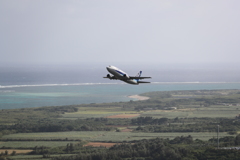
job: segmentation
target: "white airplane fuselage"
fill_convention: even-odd
[[[109,71],[107,72],[109,72],[113,75],[118,79],[127,83],[137,85],[139,84],[137,79],[130,79],[128,75],[128,74],[121,70],[116,67],[112,66],[109,66],[105,68]]]

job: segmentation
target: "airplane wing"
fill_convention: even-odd
[[[151,83],[151,82],[139,81],[137,82],[140,83]]]
[[[148,79],[152,77],[139,77],[133,76],[135,77],[131,76],[128,78],[133,79]]]

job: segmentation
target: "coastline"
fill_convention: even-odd
[[[162,84],[154,84],[144,85],[144,87],[139,87],[136,91],[133,86],[122,84],[113,84],[115,85],[108,84],[80,85],[80,82],[78,86],[77,84],[47,85],[45,84],[36,86],[30,85],[21,85],[17,88],[16,85],[3,86],[0,83],[0,109],[8,109],[27,108],[47,106],[53,106],[74,105],[83,104],[100,103],[123,102],[128,102],[131,100],[135,101],[144,100],[148,100],[145,98],[140,97],[136,94],[158,91],[164,91],[187,90],[212,90],[235,89],[240,89],[240,83],[220,83],[216,84],[200,83],[189,83],[173,84],[168,83]]]
[[[131,95],[127,97],[130,98],[136,99],[141,101],[142,100],[146,100],[151,99],[149,97],[137,95]]]

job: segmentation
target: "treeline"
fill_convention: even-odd
[[[235,137],[231,136],[227,136],[225,137],[219,138],[219,142],[221,147],[237,146],[239,146],[240,144],[240,134],[239,134]],[[217,144],[218,141],[217,138],[212,138],[207,141],[213,143]]]
[[[86,119],[68,120],[48,119],[38,119],[40,120],[28,121],[20,122],[16,124],[12,125],[1,125],[0,127],[0,131],[7,133],[6,131],[9,131],[9,133],[15,132],[16,133],[21,133],[40,132],[50,132],[69,131],[109,131],[115,129],[112,127],[106,126],[104,122],[105,121],[100,121],[96,119]]]
[[[211,147],[205,142],[197,140],[194,141],[191,136],[181,137],[177,137],[172,140],[166,139],[162,139],[158,138],[152,139],[136,141],[132,144],[133,143],[124,143],[118,144],[108,149],[104,148],[88,147],[81,147],[81,148],[73,146],[67,145],[63,150],[67,151],[71,153],[75,153],[78,152],[79,154],[75,156],[65,157],[64,156],[58,157],[53,157],[52,160],[114,160],[156,160],[160,159],[169,160],[196,159],[194,160],[217,159],[239,159],[240,153],[238,150],[226,150],[222,149],[218,150]],[[240,134],[235,138],[235,142],[240,136]]]
[[[66,112],[74,112],[78,111],[78,110],[77,106],[53,106],[49,107],[45,107],[29,108],[13,109],[7,110],[9,109],[4,109],[0,110],[0,122],[3,123],[7,124],[10,123],[16,123],[20,121],[29,121],[37,119],[53,118],[57,118],[61,117],[61,114],[63,114]]]
[[[82,119],[70,120],[62,119],[64,120],[56,119],[45,118],[43,119],[37,119],[37,118],[28,121],[24,120],[12,125],[0,125],[0,138],[4,135],[16,133],[21,133],[42,132],[52,132],[73,131],[107,131],[116,130],[115,124],[116,125],[131,125],[131,120],[129,119],[118,119],[98,118],[92,118]]]
[[[135,119],[131,119],[131,124],[134,125],[154,125],[152,124],[158,125],[167,124],[169,120],[168,118],[155,118],[147,116],[148,117],[139,117]]]
[[[221,126],[219,130],[221,132],[229,132],[230,134],[234,134],[240,130],[240,121],[232,119],[216,118],[180,118],[176,117],[175,119],[161,118],[155,118],[147,116],[145,117],[139,117],[135,119],[119,119],[97,118],[80,119],[72,120],[46,119],[37,119],[30,121],[21,121],[13,125],[0,125],[0,138],[2,134],[3,135],[15,133],[20,133],[43,132],[51,132],[74,131],[112,131],[118,129],[114,126],[120,125],[131,126],[137,126],[134,131],[141,132],[216,132],[216,126],[219,125]]]
[[[13,109],[9,110],[5,109],[0,110],[0,138],[4,135],[16,133],[36,132],[47,131],[45,132],[58,131],[66,131],[70,129],[71,131],[71,127],[65,125],[64,127],[60,126],[59,127],[59,123],[70,123],[70,121],[61,122],[56,119],[60,118],[62,113],[63,114],[66,112],[75,112],[78,110],[77,106],[54,106],[50,107],[45,107],[29,108]]]
[[[34,111],[40,111],[51,112],[58,113],[62,113],[62,114],[66,112],[77,112],[78,110],[77,105],[75,106],[58,106],[44,107],[35,108]]]
[[[217,128],[217,124],[221,126],[219,131],[222,132],[236,133],[240,128],[240,121],[231,119],[215,118],[216,119],[210,118],[197,118],[181,119],[177,118],[173,119],[163,118],[143,117],[138,117],[140,118],[133,119],[131,120],[133,125],[138,125],[140,126],[135,129],[135,131],[148,132],[216,132]]]

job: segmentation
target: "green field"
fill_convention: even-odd
[[[114,115],[123,114],[137,113],[139,112],[134,112],[130,110],[126,110],[121,107],[112,106],[108,106],[108,107],[103,106],[101,107],[80,107],[78,108],[78,112],[70,113],[66,113],[62,115],[62,118],[69,119],[76,119],[81,118],[79,119],[92,118],[98,118],[110,116]]]
[[[43,159],[43,155],[17,155],[13,156],[10,156],[11,160],[41,160]],[[44,158],[44,160],[51,160],[52,157],[65,156],[70,156],[75,155],[77,154],[63,154],[65,155],[59,154],[53,154],[49,157],[51,158]]]
[[[19,148],[26,149],[31,149],[37,146],[40,147],[42,146],[51,148],[54,147],[66,146],[68,143],[72,143],[75,144],[79,142],[76,141],[8,141],[4,142],[1,142],[0,144],[0,148],[4,147],[11,148],[16,148],[21,149]]]
[[[186,136],[190,135],[195,139],[207,140],[209,139],[217,136],[217,134],[213,132],[200,132],[194,133],[194,132],[172,133],[153,133],[131,132],[115,132],[109,131],[111,132],[97,131],[92,132],[88,131],[83,131],[75,132],[77,131],[73,132],[60,132],[54,133],[56,132],[48,133],[22,133],[16,134],[6,135],[1,138],[6,139],[33,139],[37,140],[46,139],[63,139],[67,138],[73,140],[77,140],[96,141],[107,142],[111,141],[113,142],[130,141],[143,139],[156,138],[156,137],[173,139],[177,136]],[[23,144],[27,144],[29,143],[29,145],[35,146],[39,143],[44,143],[46,142],[31,141],[33,142],[19,142]],[[229,135],[225,132],[221,132],[219,136],[222,137]],[[0,145],[1,146],[13,143],[14,142],[9,141]],[[68,142],[60,142],[62,143],[55,142],[56,144],[56,146],[61,144],[65,144]],[[55,144],[51,144],[54,146]]]
[[[175,117],[184,118],[195,118],[193,117],[201,118],[205,117],[212,118],[221,118],[219,117],[226,118],[232,118],[236,116],[240,113],[240,110],[238,110],[238,106],[232,106],[230,107],[226,106],[214,105],[209,108],[189,108],[185,109],[167,110],[160,110],[148,111],[141,113],[141,116],[150,116],[158,118],[163,118],[161,117],[170,118],[177,118]]]

